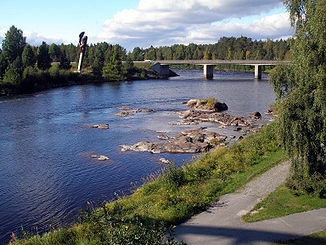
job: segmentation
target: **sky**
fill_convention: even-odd
[[[0,17],[0,41],[4,39],[6,32],[13,25],[22,30],[27,39],[27,43],[38,46],[44,41],[49,44],[54,43],[77,44],[79,32],[85,31],[89,43],[95,43],[104,41],[114,44],[119,44],[130,51],[135,47],[147,48],[153,45],[154,47],[193,43],[202,44],[216,43],[223,36],[228,37],[232,36],[236,37],[245,36],[256,40],[277,39],[285,39],[291,37],[294,31],[290,25],[288,13],[279,0],[86,0],[1,0]]]

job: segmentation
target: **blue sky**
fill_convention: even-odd
[[[38,46],[43,40],[49,43],[76,43],[80,32],[85,31],[92,43],[104,41],[121,44],[129,50],[137,46],[144,47],[170,45],[176,43],[213,43],[223,36],[247,36],[256,39],[273,39],[290,37],[293,31],[290,26],[285,8],[280,4],[279,0],[172,0],[87,0],[55,0],[24,0],[5,0],[1,3],[0,16],[0,39],[4,38],[6,31],[13,25],[22,30],[27,38],[27,42]]]

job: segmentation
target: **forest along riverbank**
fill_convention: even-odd
[[[130,183],[142,182],[142,178],[160,170],[163,166],[159,159],[164,158],[169,161],[175,161],[179,164],[191,160],[195,154],[180,154],[137,152],[131,151],[121,152],[121,145],[132,145],[142,141],[164,143],[158,137],[171,139],[181,132],[206,127],[206,131],[214,132],[223,135],[233,135],[237,138],[243,134],[245,130],[235,131],[236,126],[221,126],[209,121],[185,121],[179,116],[189,109],[183,102],[198,98],[214,97],[228,106],[227,114],[244,117],[249,120],[248,116],[251,112],[260,111],[263,117],[256,125],[265,124],[269,119],[263,113],[274,100],[275,96],[265,77],[262,81],[253,81],[251,73],[214,71],[214,80],[207,81],[202,78],[202,71],[190,70],[178,70],[179,77],[161,80],[143,80],[135,82],[125,82],[79,85],[53,89],[31,94],[9,98],[0,98],[0,145],[0,210],[6,210],[0,213],[0,241],[9,241],[11,232],[19,233],[22,224],[25,231],[47,231],[51,228],[73,223],[79,215],[79,209],[86,206],[87,201],[98,202],[115,198],[114,192],[129,194],[131,187]],[[120,106],[143,109],[151,109],[153,112],[136,112],[116,109]],[[125,112],[134,114],[128,117],[121,117],[113,114]],[[91,125],[107,125],[108,129],[91,128]],[[99,161],[100,156],[107,156],[109,160]]]

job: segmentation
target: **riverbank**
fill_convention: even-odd
[[[82,242],[100,244],[104,242],[122,244],[130,243],[135,244],[160,244],[165,232],[173,226],[206,209],[223,194],[232,192],[243,186],[256,176],[285,160],[285,155],[275,134],[275,125],[271,124],[263,128],[259,133],[247,137],[239,143],[212,151],[204,155],[193,164],[186,164],[180,168],[172,166],[157,174],[148,176],[147,181],[130,196],[120,196],[117,200],[107,203],[101,203],[96,210],[91,202],[80,222],[67,229],[60,229],[40,235],[33,236],[24,240],[15,240],[15,244],[41,244],[46,243],[53,244],[57,243],[61,244],[78,243]]]
[[[71,70],[59,70],[57,66],[55,66],[46,71],[38,71],[31,69],[29,73],[25,74],[20,83],[16,84],[9,82],[5,82],[0,80],[0,97],[2,96],[23,95],[21,94],[33,93],[45,90],[50,89],[61,87],[65,87],[74,85],[97,84],[108,82],[114,82],[121,81],[121,78],[111,79],[107,79],[100,76],[96,76],[92,73],[88,71],[82,72],[81,73]],[[159,79],[159,77],[155,75],[155,73],[147,69],[139,68],[135,67],[126,74],[123,81],[132,81],[152,79]]]

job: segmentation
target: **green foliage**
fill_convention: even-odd
[[[51,58],[50,58],[48,45],[44,42],[42,42],[42,45],[38,47],[37,52],[37,67],[42,70],[46,70],[50,68],[51,66]]]
[[[69,60],[66,54],[66,53],[65,49],[61,54],[60,58],[60,62],[59,67],[60,69],[64,69],[66,70],[71,68],[71,65]]]
[[[21,57],[18,56],[8,67],[5,73],[4,78],[3,80],[6,82],[11,83],[16,86],[17,86],[21,83],[23,70],[22,69],[23,66],[22,65]]]
[[[32,46],[31,46],[27,44],[24,48],[22,55],[22,59],[23,65],[25,67],[31,66],[34,66],[36,62],[36,57],[33,49]]]
[[[2,52],[0,52],[0,80],[2,80],[5,73],[5,71],[7,67],[7,63],[4,56]]]
[[[2,52],[7,63],[8,64],[9,64],[15,61],[17,57],[21,57],[24,47],[26,43],[26,39],[27,38],[23,37],[23,33],[22,30],[17,29],[15,26],[11,26],[8,32],[6,33],[5,38],[2,42],[2,47],[3,51]]]
[[[144,52],[141,48],[137,47],[135,48],[134,48],[130,56],[132,60],[136,61],[140,61],[144,60]]]
[[[207,101],[206,105],[211,108],[215,108],[217,103],[217,100],[214,98],[211,97],[207,99]]]
[[[186,183],[185,177],[184,170],[181,168],[176,167],[176,164],[171,164],[167,169],[165,180],[169,187],[179,187]]]
[[[102,73],[104,65],[105,57],[104,59],[104,54],[101,48],[99,47],[95,49],[95,52],[94,57],[95,55],[94,61],[92,65],[92,71],[95,76],[100,77],[102,76]]]
[[[272,74],[271,79],[274,89],[282,100],[280,103],[280,118],[279,123],[280,135],[289,155],[293,158],[292,173],[292,186],[300,193],[307,191],[321,195],[326,191],[323,181],[326,169],[326,164],[323,147],[326,143],[326,75],[326,57],[325,53],[326,45],[326,31],[325,27],[326,19],[326,1],[304,1],[286,0],[285,3],[290,12],[292,22],[296,29],[296,37],[292,42],[292,62],[288,68],[280,67],[275,70],[281,74]],[[320,185],[308,182],[321,182]]]
[[[50,57],[53,62],[57,62],[60,61],[61,54],[61,50],[60,49],[56,44],[52,43],[49,47],[49,50],[48,50]]]
[[[126,79],[126,72],[123,68],[120,54],[119,49],[119,48],[117,45],[113,47],[113,52],[110,58],[108,63],[103,67],[103,70],[102,75],[105,80],[114,81],[121,81]]]
[[[142,49],[138,47],[134,48],[133,52],[128,55],[134,60],[142,60],[146,59],[155,60],[169,60],[173,59],[180,60],[198,60],[202,59],[207,60],[214,59],[233,60],[231,59],[240,60],[248,59],[257,60],[267,59],[272,60],[283,60],[288,58],[290,39],[286,41],[282,40],[274,41],[270,40],[262,41],[254,41],[250,38],[244,37],[234,38],[236,37],[221,37],[218,42],[214,44],[200,45],[192,43],[188,45],[176,44],[169,47],[168,46],[160,47],[151,47],[147,49]]]

